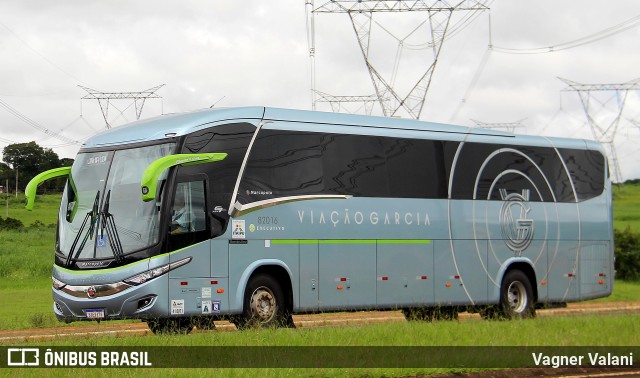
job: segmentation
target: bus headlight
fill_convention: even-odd
[[[53,285],[54,288],[58,290],[59,290],[65,287],[66,285],[66,284],[59,280],[54,277],[52,277]]]
[[[171,263],[140,273],[122,281],[128,284],[133,285],[139,285],[165,274],[172,270],[187,264],[192,260],[192,257],[187,257],[187,258]]]

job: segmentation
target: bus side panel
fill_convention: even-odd
[[[299,281],[299,272],[297,268],[299,265],[299,246],[297,243],[291,244],[277,244],[261,239],[252,239],[248,240],[242,240],[242,244],[229,244],[229,279],[230,285],[229,289],[230,309],[233,312],[240,312],[243,307],[243,303],[246,286],[250,279],[252,274],[258,269],[264,266],[271,267],[277,266],[289,271],[292,276],[290,278],[293,291],[293,298],[299,298],[299,288],[297,284]]]
[[[228,239],[223,236],[218,238],[211,241],[211,277],[228,277],[229,271],[229,246]]]
[[[434,286],[434,304],[438,305],[465,304],[469,301],[460,280],[455,278],[458,274],[454,263],[453,254],[451,248],[451,242],[448,240],[436,240],[434,243],[434,272],[433,276]]]
[[[560,241],[554,250],[549,250],[548,256],[549,270],[547,282],[548,282],[548,301],[552,303],[559,302],[573,301],[578,299],[579,295],[577,277],[577,262],[579,241]]]
[[[580,212],[582,232],[582,241],[580,250],[579,265],[580,296],[582,300],[611,295],[614,275],[613,262],[613,243],[611,233],[611,215],[609,193],[605,191],[603,195],[580,203]]]
[[[321,240],[319,246],[319,268],[320,284],[319,291],[320,309],[342,309],[374,307],[376,300],[376,243],[360,243],[356,240],[352,243],[325,243]]]
[[[433,289],[433,243],[413,244],[389,244],[378,241],[377,250],[377,303],[379,307],[387,307],[426,304],[433,303],[434,296]]]
[[[169,281],[169,316],[182,316],[219,315],[227,312],[229,307],[228,294],[225,289],[223,293],[218,292],[218,288],[228,288],[228,280],[225,278],[217,278],[212,282],[211,278],[171,278]]]
[[[210,315],[220,313],[228,308],[228,299],[224,296],[219,295],[216,291],[219,286],[226,287],[226,279],[222,282],[218,279],[216,285],[212,284],[211,275],[211,241],[204,241],[168,255],[171,262],[176,262],[191,256],[191,262],[179,268],[169,272],[169,316],[180,316],[184,315],[195,316],[203,314],[202,304],[204,299],[205,306],[204,314]],[[210,302],[216,304],[215,310]]]
[[[319,284],[318,263],[319,259],[318,254],[318,241],[314,241],[300,244],[300,280],[299,284],[300,290],[300,298],[296,310],[311,311],[318,309],[319,293]]]
[[[609,274],[611,268],[609,263],[610,249],[611,248],[608,242],[599,242],[586,243],[581,247],[579,269],[580,291],[580,299],[584,300],[594,298],[610,295],[612,288],[612,281]]]
[[[172,270],[168,273],[170,278],[208,277],[210,277],[211,255],[210,251],[211,249],[211,242],[207,240],[170,254],[170,262],[176,262],[189,257],[192,258],[191,262],[178,269]]]
[[[581,212],[578,204],[572,203],[557,203],[556,205],[558,216],[558,236],[556,240],[550,241],[548,248],[548,255],[547,259],[548,267],[548,273],[545,279],[548,284],[548,302],[562,302],[579,300],[579,289],[577,280],[579,251],[581,244],[581,240],[584,236],[583,228],[581,224]]]
[[[436,250],[434,266],[436,267],[434,272],[435,300],[436,304],[441,305],[471,304],[486,303],[488,296],[488,276],[486,271],[487,257],[487,242],[483,240],[455,240],[451,241],[437,241],[435,246]]]
[[[489,213],[484,209],[491,203],[487,201],[452,200],[448,202],[450,207],[450,233],[452,241],[440,241],[436,246],[436,270],[435,274],[436,302],[440,304],[471,304],[486,303],[488,299],[488,293],[489,273],[487,267],[487,247],[488,229],[486,217]]]

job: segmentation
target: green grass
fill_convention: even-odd
[[[640,323],[638,315],[615,315],[551,318],[542,318],[518,321],[473,321],[413,322],[358,326],[342,328],[294,329],[262,329],[237,332],[212,332],[178,336],[112,337],[90,337],[39,342],[34,345],[57,347],[73,347],[80,351],[84,347],[115,346],[223,346],[448,346],[544,346],[549,345],[565,347],[580,346],[640,346]],[[215,369],[215,376],[233,377],[257,374],[268,377],[286,376],[291,377],[318,376],[329,377],[382,377],[423,375],[475,369],[412,368],[322,369]],[[72,369],[58,369],[51,371],[40,369],[36,373],[51,376],[63,373],[67,376],[88,374],[102,376],[107,374],[130,375],[133,370],[121,369],[94,370]],[[204,369],[165,369],[155,372],[170,376],[202,376],[213,371]],[[14,370],[13,373],[32,372],[36,371]],[[321,353],[316,358],[323,359]],[[180,350],[176,348],[175,353],[179,354]]]
[[[58,322],[53,313],[52,307],[51,278],[38,278],[31,280],[14,280],[0,279],[0,292],[3,299],[3,304],[0,308],[0,330],[37,328],[58,326],[62,324]]]
[[[613,188],[613,201],[614,227],[619,230],[624,230],[629,226],[633,232],[640,233],[640,184],[627,184],[623,186],[619,186],[615,185]]]
[[[51,228],[45,228],[41,229],[30,229],[23,231],[0,231],[0,287],[5,280],[17,281],[38,278],[50,277],[54,258],[55,229]]]
[[[0,217],[5,218],[9,217],[20,220],[26,227],[38,221],[45,225],[55,225],[57,221],[57,217],[61,196],[60,194],[51,194],[47,195],[37,195],[33,211],[29,211],[24,208],[24,203],[25,199],[24,195],[19,195],[17,199],[13,196],[9,196],[9,208],[7,212],[6,199],[4,195],[0,196]]]
[[[640,302],[640,282],[633,282],[617,280],[614,283],[614,289],[612,295],[608,297],[593,300],[593,302]]]

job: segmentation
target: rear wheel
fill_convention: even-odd
[[[284,292],[279,284],[272,276],[264,274],[260,274],[251,278],[246,289],[242,316],[235,319],[236,326],[240,328],[255,327],[284,326],[289,326],[291,323],[291,317],[287,310]]]
[[[521,270],[510,270],[504,277],[502,281],[501,290],[499,310],[501,316],[507,319],[522,318],[531,318],[535,316],[535,306],[532,286],[527,276]]]

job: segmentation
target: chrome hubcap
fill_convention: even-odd
[[[275,297],[273,293],[269,288],[265,287],[259,287],[252,293],[251,300],[251,310],[253,315],[263,322],[267,322],[274,318],[276,311],[276,304]]]
[[[516,313],[520,313],[524,312],[527,306],[527,296],[525,288],[523,284],[519,281],[515,281],[510,284],[508,288],[508,294],[507,298],[510,308]]]

